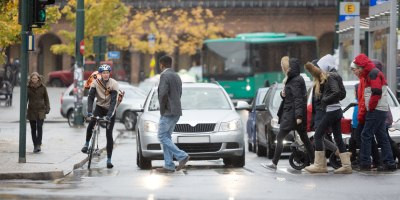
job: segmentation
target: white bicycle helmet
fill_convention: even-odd
[[[100,65],[100,66],[98,70],[99,73],[102,73],[103,71],[107,71],[111,72],[111,66],[107,64],[104,64]]]

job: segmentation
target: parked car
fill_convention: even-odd
[[[340,102],[343,109],[351,103],[355,103],[356,102],[355,97],[355,85],[360,82],[358,81],[344,81],[343,83],[345,87],[346,91],[346,97]],[[393,117],[394,124],[397,120],[399,120],[400,118],[400,105],[392,91],[388,87],[389,101],[388,101]],[[398,143],[400,143],[400,130],[393,130],[388,132],[391,135],[392,139]],[[308,107],[307,109],[308,115],[308,119],[311,115],[311,99],[312,89],[314,88],[310,88],[308,94],[309,94],[308,99],[308,104],[307,102]],[[346,119],[352,119],[354,108],[352,107],[345,112],[344,111],[343,118]],[[350,134],[349,132],[345,133],[342,133],[342,137],[344,141],[344,142],[347,146],[349,144]],[[344,130],[343,125],[342,123],[342,130]],[[310,120],[308,120],[309,124]],[[308,127],[310,126],[308,123]]]
[[[248,150],[254,152],[256,152],[256,129],[255,131],[256,125],[256,106],[265,105],[265,97],[267,92],[269,88],[265,88],[259,88],[254,99],[253,100],[251,104],[251,107],[249,111],[246,129],[247,131]]]
[[[226,92],[220,85],[211,83],[183,83],[181,101],[183,114],[177,123],[172,135],[172,141],[181,149],[185,151],[190,155],[192,160],[213,160],[222,158],[225,165],[240,167],[245,166],[245,154],[244,129],[240,117],[235,111],[241,109],[249,109],[249,105],[245,102],[239,102],[235,110],[235,108],[231,100]],[[137,165],[142,169],[148,169],[152,167],[152,160],[163,160],[163,152],[157,134],[160,115],[157,90],[155,86],[149,93],[143,108],[139,110],[141,113],[138,118],[137,129]]]
[[[49,86],[58,87],[63,87],[71,85],[73,83],[74,75],[74,70],[73,68],[69,70],[67,70],[53,71],[48,74],[48,84]],[[119,67],[116,65],[111,61],[103,61],[99,63],[102,64],[108,64],[113,67],[112,73],[112,77],[117,80],[122,81],[126,81],[128,80],[124,69]],[[85,61],[84,80],[87,80],[90,75],[95,71],[97,70],[96,62],[92,61]]]
[[[146,96],[144,92],[137,87],[133,86],[126,82],[118,81],[120,90],[124,91],[125,95],[123,100],[118,107],[116,113],[116,120],[124,123],[126,130],[132,130],[135,128],[137,120],[137,114],[134,110],[139,109],[144,103]],[[68,124],[72,127],[74,118],[74,102],[73,85],[70,85],[63,93],[61,97],[61,102],[62,106],[60,111],[62,116],[68,119]],[[83,100],[83,113],[86,114],[87,112],[87,102],[88,90],[85,90]]]

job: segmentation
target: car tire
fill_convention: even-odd
[[[223,162],[226,167],[235,167],[240,168],[245,166],[245,150],[243,147],[243,152],[241,156],[236,156],[229,158],[223,158]]]
[[[137,114],[134,112],[130,111],[126,111],[123,116],[123,122],[126,130],[135,130],[136,122],[137,124]]]
[[[273,140],[270,132],[267,132],[266,136],[267,140],[266,155],[268,159],[272,159],[274,155],[275,151],[273,147],[273,144],[272,140]]]
[[[261,157],[262,156],[266,156],[266,148],[259,143],[258,136],[256,139],[256,147],[257,145],[256,150],[256,152],[257,156]]]
[[[74,112],[72,109],[68,111],[67,114],[68,125],[71,127],[75,126],[74,125]]]
[[[142,154],[140,140],[138,136],[137,138],[137,157],[136,155],[137,166],[141,169],[151,169],[152,165],[151,160],[144,158]]]
[[[50,86],[55,87],[63,87],[64,86],[63,82],[59,79],[52,79],[50,82]]]

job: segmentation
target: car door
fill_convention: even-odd
[[[268,113],[267,110],[263,110],[265,111],[257,111],[256,114],[256,123],[257,137],[259,141],[259,143],[265,146],[266,142],[265,127]],[[267,109],[270,97],[275,89],[274,90],[274,86],[270,88],[266,94],[261,104],[264,105],[265,109]]]

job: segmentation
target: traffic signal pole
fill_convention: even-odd
[[[29,27],[28,20],[29,22],[28,7],[28,0],[21,0],[21,13],[20,11],[22,25],[21,30],[21,59],[20,57],[21,63],[21,75],[20,108],[19,133],[19,156],[18,163],[26,163],[26,120],[27,98],[27,73],[29,66],[28,60],[29,56],[27,51],[28,41],[28,35]]]
[[[83,52],[81,52],[81,43],[84,38],[84,0],[77,0],[76,23],[76,34],[75,51],[75,55],[74,78],[74,82],[75,86],[74,90],[75,92],[74,117],[74,127],[80,127],[84,125],[82,109],[83,105],[82,101],[83,97]]]

